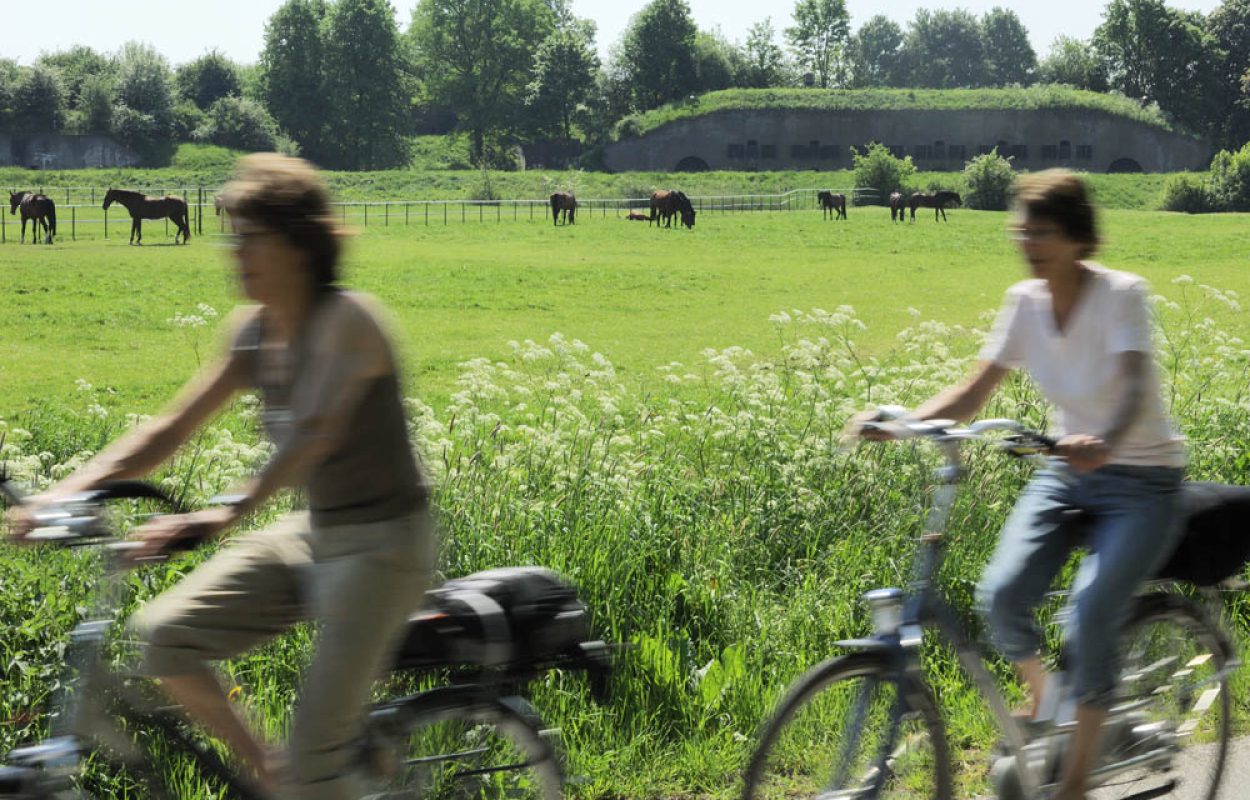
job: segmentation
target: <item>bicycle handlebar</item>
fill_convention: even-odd
[[[909,417],[904,409],[896,406],[884,406],[877,409],[881,420],[863,423],[866,430],[877,430],[889,434],[896,439],[925,438],[940,443],[964,441],[992,441],[1011,455],[1022,457],[1053,451],[1058,444],[1054,438],[1033,430],[1014,420],[999,418],[980,420],[959,428],[955,421],[942,419],[919,420]],[[1006,432],[1012,435],[995,441],[986,435],[995,432]]]
[[[65,546],[75,546],[100,543],[118,538],[102,522],[99,511],[106,502],[125,499],[149,499],[161,502],[173,513],[185,513],[185,507],[161,488],[148,482],[135,480],[108,481],[95,488],[63,498],[57,504],[43,507],[33,515],[36,525],[24,538],[33,543],[53,543]],[[28,496],[11,479],[0,475],[0,493],[9,505],[24,505]],[[193,549],[198,542],[188,539],[174,542],[171,548],[176,550]]]

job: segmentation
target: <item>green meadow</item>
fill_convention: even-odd
[[[543,339],[555,332],[583,341],[611,358],[623,375],[645,383],[668,362],[694,363],[704,348],[776,346],[777,336],[768,316],[782,310],[852,306],[869,328],[855,340],[874,354],[885,351],[914,316],[969,326],[997,307],[1004,289],[1024,274],[1005,233],[1002,213],[954,211],[945,225],[924,217],[913,224],[892,224],[884,208],[851,209],[849,222],[824,222],[817,212],[703,214],[693,230],[658,230],[645,224],[585,214],[577,225],[556,227],[537,221],[355,228],[344,272],[347,285],[377,294],[392,310],[410,392],[437,406],[451,394],[460,363],[474,357],[500,358],[511,340]],[[151,411],[222,345],[216,325],[237,302],[227,238],[217,235],[194,237],[189,247],[174,247],[159,223],[148,223],[144,247],[127,245],[124,227],[108,240],[61,241],[52,247],[11,245],[1,248],[0,338],[7,344],[0,360],[0,414],[11,415],[35,403],[71,396],[78,377],[109,391],[124,410]],[[1250,291],[1246,262],[1250,228],[1240,215],[1186,216],[1153,212],[1106,211],[1103,263],[1145,275],[1162,295],[1176,294],[1169,282],[1183,273],[1224,290]],[[222,315],[203,328],[178,327],[174,315],[194,313],[204,303]],[[1223,319],[1238,333],[1250,332],[1241,314]]]
[[[758,726],[796,675],[836,652],[835,642],[868,631],[861,592],[906,581],[912,543],[919,532],[932,454],[912,445],[838,448],[845,417],[872,402],[915,403],[966,372],[990,313],[1023,267],[1004,234],[1005,214],[957,210],[943,223],[892,224],[884,208],[852,208],[847,222],[824,222],[818,212],[701,214],[694,230],[670,230],[589,214],[568,228],[535,221],[357,228],[346,260],[346,283],[378,295],[390,310],[405,373],[413,440],[438,484],[442,577],[505,564],[548,564],[579,584],[604,638],[626,644],[611,702],[596,707],[576,675],[556,674],[532,687],[535,705],[561,733],[575,797],[732,797]],[[153,229],[142,248],[116,238],[0,248],[0,453],[13,473],[39,486],[54,481],[130,424],[127,415],[152,413],[221,346],[227,313],[237,302],[227,239],[208,235],[176,248]],[[1158,294],[1159,360],[1170,406],[1191,444],[1193,477],[1243,483],[1250,464],[1250,411],[1246,397],[1250,328],[1238,298],[1250,293],[1248,217],[1108,210],[1102,263],[1146,275]],[[0,751],[41,735],[62,641],[94,583],[90,554],[0,548]],[[989,452],[973,451],[941,581],[953,605],[971,618],[972,588],[1028,470]],[[229,487],[264,461],[253,403],[241,399],[155,478],[194,503]],[[287,725],[296,677],[308,655],[309,633],[302,629],[223,667],[243,706],[278,737]],[[958,766],[960,797],[983,791],[995,731],[949,652],[937,647],[927,657]],[[1026,380],[1011,380],[986,413],[1046,425],[1047,410]],[[131,605],[153,596],[204,554],[133,575]],[[1235,720],[1244,730],[1250,696],[1244,676],[1236,685]],[[1226,609],[1244,633],[1250,608],[1234,595]],[[1006,664],[994,662],[1004,687],[1016,694]],[[176,778],[188,797],[204,796],[190,778]]]

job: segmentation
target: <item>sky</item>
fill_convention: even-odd
[[[209,3],[187,3],[164,0],[46,0],[50,3],[6,1],[0,16],[0,57],[13,58],[28,66],[41,52],[63,50],[80,43],[102,51],[113,52],[129,39],[150,43],[174,64],[183,63],[214,49],[241,63],[254,63],[263,45],[263,25],[283,0],[213,0]],[[1008,0],[902,0],[847,0],[853,30],[875,14],[884,14],[904,26],[919,8],[964,8],[978,15],[996,5],[1013,9],[1025,25],[1039,58],[1045,55],[1056,36],[1068,35],[1087,38],[1099,24],[1106,0],[1049,0],[1045,2],[1012,2]],[[751,24],[770,16],[778,35],[790,24],[791,0],[688,0],[697,26],[708,30],[717,28],[731,41],[742,42]],[[632,15],[646,0],[571,0],[576,15],[594,20],[598,28],[597,44],[604,57],[620,37]],[[1219,0],[1168,0],[1169,6],[1208,12],[1219,6]],[[391,0],[401,29],[406,29],[417,0]]]

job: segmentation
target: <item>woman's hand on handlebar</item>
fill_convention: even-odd
[[[1111,447],[1102,437],[1086,434],[1070,434],[1061,438],[1056,444],[1053,453],[1066,460],[1071,467],[1079,472],[1091,472],[1107,464],[1111,455]]]
[[[850,444],[860,438],[872,441],[888,441],[896,438],[891,432],[868,424],[884,421],[886,418],[879,409],[870,409],[853,415],[845,426],[842,437],[843,444]]]
[[[143,545],[128,552],[131,561],[140,561],[171,554],[176,551],[191,549],[213,537],[236,521],[235,513],[231,507],[206,509],[189,513],[166,515],[154,518],[131,533],[131,539]]]
[[[5,516],[9,539],[16,544],[29,544],[28,535],[40,525],[37,515],[46,508],[57,505],[56,498],[45,495],[30,495],[22,498],[20,504],[16,503],[10,506]]]

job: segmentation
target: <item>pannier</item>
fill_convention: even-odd
[[[429,592],[424,605],[409,621],[395,666],[402,669],[449,665],[495,666],[550,663],[578,655],[579,646],[590,638],[589,616],[575,589],[553,571],[540,567],[513,567],[488,570],[454,579]]]
[[[1159,577],[1187,581],[1203,586],[1212,585],[1239,573],[1250,559],[1250,487],[1204,482],[1184,482],[1182,486],[1182,508],[1185,530],[1175,552],[1159,573]]]

